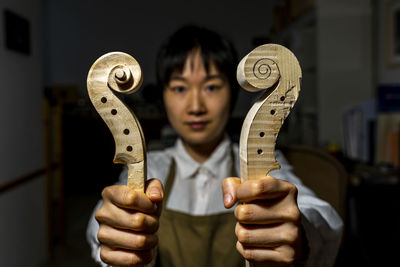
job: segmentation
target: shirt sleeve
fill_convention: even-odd
[[[91,255],[95,262],[99,264],[104,267],[108,265],[101,261],[100,256],[100,244],[97,238],[97,234],[99,229],[99,225],[94,216],[95,212],[99,209],[102,204],[102,200],[100,200],[95,207],[89,220],[89,221],[86,233],[86,237],[90,247],[91,251]]]
[[[308,188],[300,180],[292,171],[292,167],[288,164],[282,153],[278,151],[276,157],[281,166],[281,169],[271,172],[271,176],[293,183],[298,188],[298,198],[297,200],[300,211],[302,215],[302,224],[308,241],[309,249],[309,253],[306,265],[308,267],[329,266],[333,266],[340,246],[343,229],[343,223],[341,218],[332,206],[328,203],[320,199]]]

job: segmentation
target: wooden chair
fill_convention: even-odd
[[[293,145],[289,146],[278,147],[284,154],[289,163],[293,166],[294,173],[301,179],[304,184],[315,192],[317,196],[331,204],[342,218],[344,221],[346,210],[346,195],[348,179],[348,175],[342,164],[334,157],[325,151],[321,149],[303,145]]]

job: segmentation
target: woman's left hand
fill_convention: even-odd
[[[305,244],[305,238],[301,224],[301,215],[297,203],[297,188],[291,183],[268,176],[264,178],[256,180],[249,180],[242,183],[239,178],[226,178],[223,183],[222,187],[225,207],[230,209],[237,201],[240,203],[235,209],[235,215],[238,220],[235,231],[238,241],[236,245],[238,251],[250,262],[268,264],[268,266],[289,266],[297,260],[302,258]]]

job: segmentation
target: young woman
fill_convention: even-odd
[[[182,28],[172,35],[159,52],[157,64],[158,79],[161,87],[168,119],[179,136],[174,146],[165,150],[148,153],[148,175],[151,179],[147,181],[145,193],[133,192],[123,185],[108,186],[103,190],[102,197],[90,222],[87,234],[95,259],[105,265],[122,266],[137,266],[149,263],[164,266],[243,266],[244,259],[273,266],[284,266],[306,261],[309,266],[329,266],[333,264],[339,245],[342,226],[342,220],[327,203],[319,199],[295,177],[282,155],[277,151],[277,158],[282,168],[261,180],[241,182],[237,177],[239,172],[238,146],[230,141],[225,129],[237,91],[236,72],[237,60],[232,45],[216,33],[203,28],[189,26]],[[127,172],[122,172],[120,179],[121,185],[125,182]],[[235,205],[239,202],[247,205]]]

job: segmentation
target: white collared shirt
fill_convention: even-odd
[[[239,175],[239,153],[237,144],[232,144],[226,135],[223,140],[215,150],[207,161],[201,164],[192,159],[183,146],[182,141],[178,139],[173,147],[160,151],[149,152],[147,156],[148,178],[158,178],[165,184],[171,164],[171,159],[174,158],[176,165],[175,181],[167,204],[168,209],[182,212],[192,215],[208,215],[233,211],[224,209],[221,188],[223,179],[230,176],[233,162],[237,174]],[[332,266],[341,241],[341,234],[343,227],[343,223],[340,217],[328,203],[320,199],[293,174],[292,169],[280,151],[276,151],[276,159],[280,164],[281,168],[270,173],[274,178],[285,180],[295,185],[298,190],[298,197],[297,202],[302,215],[302,224],[309,243],[309,257],[305,266],[311,267],[324,266]],[[97,237],[99,226],[94,217],[94,211],[87,229],[87,238],[92,248],[92,255],[95,260],[105,266],[101,261],[99,255],[100,247]],[[119,184],[126,184],[127,169],[120,174]],[[100,207],[102,202],[100,200],[95,210]],[[233,160],[231,155],[233,150]]]
[[[224,178],[231,176],[233,148],[228,137],[225,137],[209,158],[202,164],[197,162],[188,154],[183,145],[182,141],[178,139],[175,146],[161,152],[150,152],[148,156],[149,158],[148,176],[160,179],[164,184],[169,173],[169,169],[160,176],[160,173],[156,171],[160,163],[159,159],[168,157],[170,162],[174,158],[176,169],[175,179],[167,205],[167,208],[173,210],[193,215],[208,215],[231,211],[224,208],[222,197],[221,185]],[[153,166],[152,161],[155,165]]]

